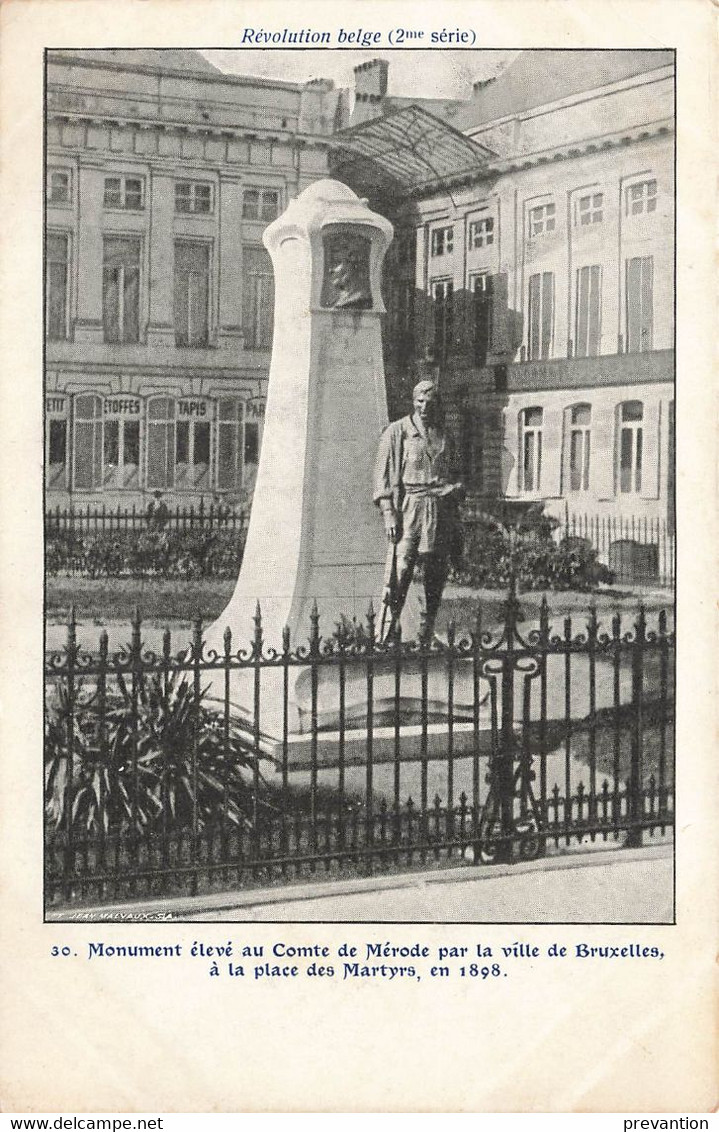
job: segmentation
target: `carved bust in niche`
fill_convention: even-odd
[[[371,309],[373,305],[369,275],[370,239],[364,235],[356,232],[336,231],[324,234],[324,274],[321,297],[322,306],[335,309]]]

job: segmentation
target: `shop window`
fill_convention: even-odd
[[[242,448],[243,402],[237,397],[226,397],[219,400],[218,411],[218,444],[217,467],[217,486],[219,490],[237,491],[242,487]]]
[[[141,404],[140,399],[135,397],[118,396],[106,398],[103,407],[103,484],[106,489],[124,489],[137,488],[139,484],[140,437],[140,422]]]
[[[206,182],[178,181],[175,185],[175,212],[181,213],[208,214],[212,212],[212,185]]]
[[[176,346],[205,346],[208,342],[209,257],[209,246],[205,244],[178,240],[175,244],[174,273],[174,313]]]
[[[550,203],[543,205],[534,207],[529,210],[529,231],[530,237],[534,237],[555,231],[556,227],[556,207],[554,203]]]
[[[102,447],[102,398],[95,394],[76,395],[74,402],[73,485],[76,490],[99,490],[102,485],[103,452]]]
[[[64,234],[49,233],[46,238],[46,327],[47,337],[51,340],[66,340],[68,332],[68,313],[67,309],[69,258],[69,236]]]
[[[274,314],[274,284],[271,260],[264,248],[253,246],[245,246],[243,250],[243,327],[245,348],[267,350],[271,348]]]
[[[645,181],[633,183],[625,188],[625,215],[630,216],[655,212],[657,205],[657,182],[654,178]]]
[[[554,273],[533,274],[529,279],[528,330],[528,356],[530,360],[548,359],[551,355],[554,314]]]
[[[149,401],[147,419],[147,488],[158,490],[173,488],[175,484],[176,422],[176,403],[172,397],[155,397]]]
[[[69,205],[72,201],[72,185],[71,170],[51,169],[48,170],[47,181],[47,203],[52,206],[63,205]]]
[[[436,280],[431,283],[431,288],[433,323],[433,360],[440,364],[444,363],[451,349],[453,326],[453,284],[451,280]]]
[[[453,226],[434,228],[431,233],[431,253],[432,257],[436,257],[452,253],[453,249]]]
[[[601,272],[598,264],[578,269],[576,276],[576,305],[575,352],[577,357],[597,356],[600,350],[601,284]]]
[[[46,487],[50,490],[64,490],[67,485],[67,457],[68,423],[67,419],[50,418],[47,422],[46,431],[46,460],[45,464],[46,478]]]
[[[643,434],[643,404],[639,401],[628,401],[620,405],[619,465],[618,470],[619,491],[623,494],[637,494],[642,490]]]
[[[207,488],[210,484],[210,455],[211,427],[209,419],[185,418],[179,415],[176,426],[175,467],[176,477],[175,481],[177,489],[188,488]]]
[[[142,178],[127,176],[114,176],[104,178],[104,208],[109,209],[117,209],[139,211],[144,208],[144,182]]]
[[[275,189],[245,189],[243,195],[243,219],[268,222],[276,218],[279,213],[279,191]]]
[[[651,351],[653,340],[653,257],[649,257],[634,257],[626,261],[626,348],[628,353]]]
[[[470,222],[468,232],[468,246],[470,250],[482,248],[494,244],[494,219],[491,217],[486,217]]]
[[[473,301],[474,327],[474,360],[476,366],[484,366],[491,345],[493,317],[493,280],[489,274],[481,274],[473,277],[470,282]]]
[[[543,411],[541,407],[529,407],[520,413],[520,452],[521,456],[520,477],[521,490],[528,492],[538,492],[541,487],[542,455],[542,437]]]
[[[570,492],[585,492],[589,490],[591,431],[591,406],[587,404],[580,404],[570,408],[568,412],[568,429],[569,433],[568,442],[568,487]]]
[[[140,240],[128,238],[113,237],[104,239],[103,264],[103,308],[104,340],[109,343],[137,343],[139,339],[140,246]]]
[[[575,225],[580,226],[588,226],[603,223],[603,193],[595,193],[578,197],[575,202]]]

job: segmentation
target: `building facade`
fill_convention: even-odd
[[[312,181],[327,174],[327,137],[345,120],[344,95],[322,79],[305,85],[224,75],[194,51],[54,51],[47,61],[46,312],[46,486],[48,507],[143,506],[155,491],[172,503],[238,502],[251,491],[261,440],[273,320],[272,266],[261,240],[264,227]]]
[[[547,513],[563,518],[569,512],[599,519],[619,514],[672,522],[674,458],[674,63],[672,52],[524,52],[494,81],[477,84],[471,101],[453,104],[444,114],[387,97],[386,64],[365,65],[356,77],[364,94],[355,123],[334,141],[333,172],[372,196],[371,165],[379,161],[373,207],[392,213],[399,235],[386,282],[388,379],[406,400],[413,381],[426,371],[437,376],[462,455],[464,477],[476,494],[543,502]],[[390,157],[372,159],[382,139],[394,141]]]

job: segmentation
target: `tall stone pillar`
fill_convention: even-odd
[[[150,304],[147,343],[149,347],[174,347],[175,341],[173,298],[173,231],[174,209],[174,179],[172,175],[154,172],[151,179],[151,192],[152,224],[150,232],[149,267],[149,286]]]
[[[89,166],[81,166],[79,172],[79,183],[78,192],[83,203],[83,220],[78,229],[77,269],[79,281],[76,318],[74,332],[75,342],[103,342],[103,237],[102,232],[103,210],[103,180],[101,171]]]
[[[222,175],[219,182],[220,246],[219,330],[219,344],[225,347],[241,349],[243,340],[242,311],[243,250],[242,245],[242,187],[241,178]]]
[[[390,222],[371,211],[346,185],[324,179],[309,186],[264,233],[263,240],[272,258],[275,276],[275,324],[263,440],[245,552],[236,590],[226,610],[208,631],[208,646],[221,652],[224,628],[232,629],[234,650],[249,644],[256,604],[260,602],[264,640],[270,647],[281,648],[283,629],[289,626],[293,647],[309,640],[311,607],[317,601],[323,635],[329,636],[342,617],[364,621],[370,601],[381,612],[387,545],[381,517],[373,503],[373,470],[379,435],[388,422],[380,324],[384,308],[380,288],[382,261],[393,234]],[[414,593],[407,603],[403,626],[408,636],[416,634],[420,603]],[[244,700],[238,675],[236,699]]]

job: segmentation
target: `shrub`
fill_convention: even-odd
[[[175,825],[190,826],[196,808],[199,826],[223,818],[236,824],[247,823],[252,812],[252,800],[246,772],[255,768],[255,758],[245,734],[232,723],[228,741],[224,735],[221,716],[200,704],[196,708],[192,681],[176,673],[155,673],[140,680],[136,716],[132,696],[121,674],[117,676],[117,691],[108,696],[104,720],[98,709],[96,696],[86,694],[83,703],[76,703],[71,718],[66,690],[59,686],[48,706],[45,735],[45,814],[51,829],[66,829],[68,802],[71,807],[73,828],[77,836],[113,832],[149,832],[162,826],[163,818]],[[67,797],[70,718],[73,724],[72,788]],[[195,741],[197,745],[196,767],[192,767]]]
[[[242,533],[226,529],[171,530],[165,527],[161,529],[145,529],[138,531],[105,531],[78,533],[64,531],[51,534],[46,539],[46,570],[49,575],[76,574],[92,578],[128,576],[197,579],[205,577],[223,578],[237,576],[242,558],[244,539]]]
[[[462,567],[453,573],[456,581],[484,588],[506,588],[514,575],[521,590],[593,590],[598,584],[613,582],[613,573],[598,560],[597,553],[592,547],[572,540],[554,541],[551,534],[557,525],[555,521],[544,516],[517,524],[513,534],[492,524],[490,520],[470,527],[465,543]]]

